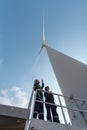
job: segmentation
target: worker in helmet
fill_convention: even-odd
[[[34,91],[36,91],[37,89],[36,95],[36,99],[34,109],[33,118],[37,118],[37,115],[39,119],[44,119],[44,115],[43,102],[43,95],[42,90],[44,87],[44,83],[42,79],[42,85],[40,85],[40,81],[39,80],[35,80],[34,83]],[[39,102],[40,101],[42,102]]]
[[[54,98],[52,92],[49,91],[50,89],[49,86],[47,86],[45,87],[45,92],[44,91],[45,101],[46,103],[45,102],[46,110],[47,110],[47,120],[49,120],[49,121],[58,122],[59,123],[60,121],[59,120],[58,114],[57,115],[56,107],[54,102]],[[51,103],[51,104],[47,104],[47,103]],[[51,104],[52,104],[52,105]],[[52,115],[52,116],[51,116]]]

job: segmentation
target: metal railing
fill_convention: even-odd
[[[67,118],[65,114],[64,109],[69,110],[76,111],[80,112],[87,113],[87,111],[82,109],[74,108],[73,108],[66,106],[62,105],[61,96],[64,100],[68,99],[68,101],[73,100],[74,102],[74,100],[81,103],[82,104],[86,103],[85,102],[85,101],[79,99],[72,96],[71,97],[65,96],[60,94],[52,93],[54,97],[55,95],[59,98],[58,99],[59,104],[54,104],[43,101],[37,100],[36,99],[36,95],[37,91],[41,91],[42,90],[36,90],[34,94],[34,90],[32,90],[32,93],[30,98],[29,107],[28,105],[29,112],[29,116],[28,123],[33,117],[35,102],[37,101],[38,102],[42,102],[40,103],[46,104],[55,105],[55,106],[60,108],[61,110],[64,121],[64,124],[67,124],[67,119],[65,118]],[[46,92],[47,93],[51,93],[43,90],[42,91],[42,93]]]

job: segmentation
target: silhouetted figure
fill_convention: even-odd
[[[45,89],[45,93],[44,94],[45,98],[45,102],[50,103],[52,103],[50,104],[47,104],[45,103],[46,108],[47,112],[47,120],[56,122],[60,123],[59,118],[57,113],[56,108],[54,101],[54,98],[52,92],[49,91],[49,86],[46,86]],[[52,116],[51,118],[51,114],[52,112]],[[52,104],[53,104],[54,105],[50,105]],[[46,91],[47,91],[47,92],[46,93]],[[52,118],[53,118],[53,119],[52,120]]]
[[[39,80],[35,80],[34,83],[34,91],[36,91],[37,90],[36,97],[36,100],[39,100],[37,101],[36,102],[35,100],[35,104],[34,109],[33,118],[37,118],[37,115],[39,119],[44,119],[44,114],[43,103],[41,102],[37,102],[40,101],[43,101],[43,97],[42,90],[44,86],[44,83],[42,79],[42,86],[40,86],[40,84]],[[37,89],[38,89],[39,89],[38,91]]]

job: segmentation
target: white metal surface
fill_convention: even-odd
[[[46,49],[52,66],[56,77],[58,82],[60,86],[61,92],[62,90],[63,95],[65,95],[69,97],[70,97],[70,100],[66,100],[66,104],[67,106],[71,106],[73,108],[81,109],[85,109],[87,112],[87,65],[84,64],[68,56],[63,54],[64,53],[60,53],[60,52],[53,49],[47,46],[46,45]],[[84,127],[86,127],[87,129],[87,115],[86,113],[76,112],[69,111],[70,116],[72,123],[73,124],[77,126]],[[71,98],[72,97],[77,98],[82,100],[84,102],[78,102],[77,104],[77,101],[73,101],[73,98]]]
[[[68,125],[56,123],[45,121],[44,120],[32,119],[31,121],[29,130],[87,130],[86,128],[82,128]]]
[[[26,122],[26,121],[28,118],[28,113],[29,113],[28,109],[20,108],[12,106],[0,105],[0,130],[24,130]]]
[[[17,107],[5,105],[0,105],[0,115],[4,116],[8,116],[21,118],[26,119],[28,118],[28,113],[29,113],[28,109]]]

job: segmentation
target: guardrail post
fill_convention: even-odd
[[[62,105],[59,94],[58,97],[58,98],[60,106],[62,113],[64,120],[65,124],[67,124],[67,123],[64,112]]]

